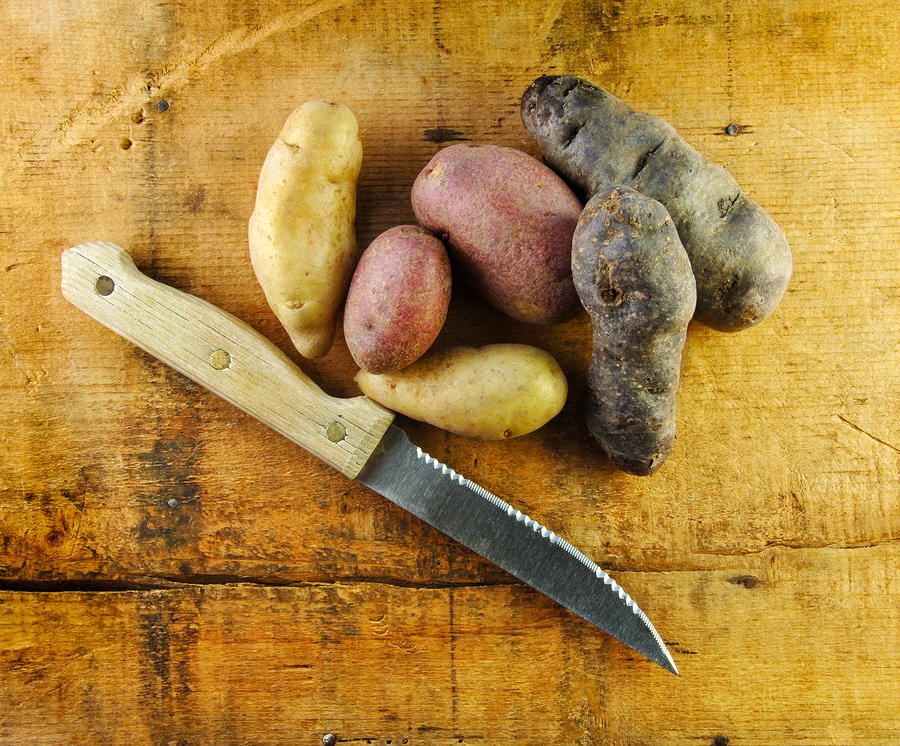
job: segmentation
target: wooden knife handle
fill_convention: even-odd
[[[127,251],[113,243],[91,241],[66,250],[62,255],[62,291],[65,298],[96,320],[175,369],[266,424],[351,478],[356,478],[394,417],[393,413],[365,397],[337,398],[326,394],[277,347],[241,320],[201,299],[151,279],[139,271]]]

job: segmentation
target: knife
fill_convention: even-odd
[[[359,481],[544,594],[672,673],[679,673],[668,649],[646,615],[620,586],[594,562],[564,539],[412,445],[402,430],[393,424],[394,414],[366,397],[338,398],[326,394],[275,345],[239,319],[205,301],[143,275],[123,248],[110,242],[88,242],[62,252],[62,293],[68,301],[124,338],[261,421],[347,476]]]

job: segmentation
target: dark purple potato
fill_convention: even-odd
[[[675,400],[687,327],[695,308],[696,290],[690,263],[666,209],[659,203],[623,186],[600,190],[586,205],[574,234],[572,262],[574,283],[582,303],[592,319],[593,353],[587,375],[586,419],[589,430],[615,465],[628,473],[644,476],[654,473],[670,453],[675,436]]]
[[[691,263],[697,286],[696,318],[713,329],[731,332],[748,328],[769,317],[783,297],[792,272],[792,255],[783,232],[765,210],[747,196],[726,169],[708,160],[659,117],[634,111],[628,104],[590,82],[573,76],[547,76],[536,79],[522,97],[521,112],[524,125],[539,146],[544,159],[585,201],[606,186],[628,186],[663,204],[671,216]]]

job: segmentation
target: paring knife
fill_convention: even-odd
[[[669,671],[678,674],[676,665],[653,625],[625,591],[596,564],[568,542],[411,444],[402,430],[393,424],[394,414],[366,397],[338,398],[327,395],[272,343],[239,319],[201,299],[151,279],[140,272],[127,252],[111,242],[88,242],[66,250],[62,255],[62,293],[70,302],[118,334],[266,424],[349,477],[354,478],[528,584]]]

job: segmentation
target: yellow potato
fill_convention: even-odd
[[[327,353],[333,344],[338,315],[359,256],[355,232],[356,188],[362,157],[356,118],[346,105],[320,100],[305,103],[290,115],[266,158],[260,173],[255,208],[249,222],[249,246],[252,265],[270,306],[288,333],[297,350],[305,357],[318,358]]]
[[[538,429],[558,414],[565,403],[567,395],[567,381],[557,361],[548,353],[532,346],[519,344],[493,344],[481,348],[461,347],[427,354],[403,370],[386,374],[358,373],[356,379],[361,389],[369,398],[399,413],[461,435],[486,440],[498,440],[518,437]]]

